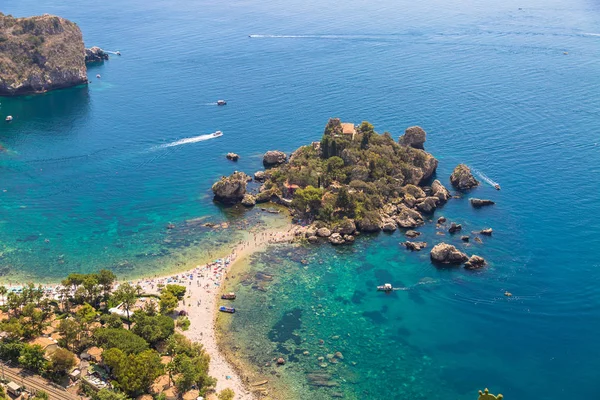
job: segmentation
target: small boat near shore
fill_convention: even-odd
[[[235,308],[233,307],[224,306],[220,306],[219,309],[220,312],[231,313],[235,313]]]
[[[236,298],[236,294],[233,292],[229,292],[231,293],[226,293],[222,295],[221,294],[221,299],[228,300],[235,300]]]
[[[5,119],[6,122],[11,122],[13,119],[14,118],[10,115],[8,115]]]
[[[494,187],[496,190],[501,190],[501,188],[499,184],[495,184]]]
[[[377,286],[377,291],[392,292],[392,291],[401,290],[400,288],[395,288],[391,285],[392,284],[386,283],[383,285]]]

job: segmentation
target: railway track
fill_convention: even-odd
[[[10,367],[5,364],[0,363],[0,374],[6,379],[14,382],[32,392],[42,391],[46,392],[51,400],[79,400],[83,397],[78,396],[66,391],[65,389],[36,375],[24,370]]]

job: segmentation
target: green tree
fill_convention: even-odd
[[[81,331],[81,327],[79,323],[72,318],[66,318],[61,320],[58,327],[58,331],[61,336],[61,345],[68,349],[72,349],[77,340],[78,342]]]
[[[151,344],[155,344],[160,341],[168,338],[174,331],[174,323],[173,319],[167,316],[163,315],[149,316],[142,312],[136,312],[133,317],[135,324],[132,329],[132,332],[138,335]]]
[[[322,205],[323,190],[315,188],[311,186],[307,186],[306,188],[296,190],[292,204],[297,210],[303,213],[308,212],[316,216]]]
[[[48,368],[49,372],[55,377],[65,376],[75,365],[76,363],[75,355],[71,352],[67,350],[62,348],[58,348],[50,357],[50,362]]]
[[[131,354],[127,355],[117,348],[106,351],[103,355],[104,362],[111,370],[113,375],[118,383],[120,388],[132,397],[145,393],[157,377],[163,373],[163,367],[160,356],[155,350],[146,350],[138,354]]]
[[[19,359],[22,350],[25,344],[17,340],[6,340],[0,342],[0,359],[16,363]]]
[[[235,396],[235,394],[233,390],[229,388],[227,388],[223,390],[218,394],[218,400],[233,400]]]
[[[175,333],[167,339],[167,351],[169,355],[174,356],[180,354],[184,354],[192,358],[199,355],[203,354],[203,349],[201,344],[194,342],[190,341],[187,337],[179,333]]]
[[[131,329],[131,325],[130,312],[131,308],[135,303],[137,298],[135,290],[133,286],[128,283],[125,283],[120,285],[114,293],[115,300],[123,304],[123,306],[126,312],[128,328]]]
[[[98,277],[94,274],[89,274],[83,279],[82,286],[85,291],[86,295],[87,303],[97,305],[99,299],[99,295],[101,291],[101,287],[99,284]]]
[[[2,303],[4,306],[5,297],[8,292],[8,289],[3,285],[1,286],[0,287],[0,296],[2,296]]]
[[[112,390],[108,389],[102,389],[99,391],[94,395],[92,397],[93,400],[129,400],[128,396],[122,393],[116,392]]]
[[[94,331],[94,337],[98,345],[106,349],[117,348],[127,354],[135,353],[139,353],[148,349],[148,344],[144,339],[130,331],[122,329],[108,328],[100,328]]]
[[[123,322],[120,316],[116,314],[105,314],[101,316],[101,320],[105,327],[110,328],[122,328],[123,326]]]
[[[14,340],[19,340],[25,336],[25,329],[23,325],[19,319],[15,317],[12,317],[8,320],[0,322],[0,329],[6,334],[9,339]]]
[[[45,391],[41,390],[40,390],[35,393],[35,394],[32,398],[32,399],[37,400],[48,400],[49,398],[48,394]]]
[[[97,276],[98,280],[98,284],[101,286],[103,293],[105,303],[108,299],[113,285],[116,281],[116,275],[111,271],[103,269],[98,272]]]
[[[163,292],[160,298],[159,304],[160,312],[163,314],[171,314],[175,309],[178,305],[178,300],[176,296],[170,291],[163,291]]]
[[[0,400],[8,400],[8,398],[4,389],[4,386],[2,385],[0,385]]]
[[[174,361],[178,375],[175,381],[175,384],[180,394],[189,390],[193,386],[197,386],[202,395],[206,389],[216,383],[216,380],[208,375],[208,369],[210,358],[207,354],[204,353],[200,355],[192,358],[182,354],[175,356]]]
[[[172,284],[168,284],[162,292],[167,291],[171,292],[180,302],[184,297],[186,292],[186,287],[181,285]]]
[[[19,358],[19,363],[24,367],[33,371],[38,372],[42,370],[46,364],[45,355],[43,348],[39,345],[31,345],[25,344],[21,350],[21,354]]]

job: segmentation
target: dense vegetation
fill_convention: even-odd
[[[403,197],[416,185],[423,183],[433,174],[438,162],[428,153],[420,149],[401,145],[394,140],[389,133],[377,134],[370,123],[364,122],[359,126],[354,135],[343,134],[339,119],[331,119],[328,123],[320,143],[302,147],[295,151],[290,158],[289,162],[269,171],[263,190],[289,197],[292,185],[298,186],[293,195],[292,207],[297,217],[337,224],[345,218],[351,218],[359,221],[366,218],[378,219],[378,213],[385,204]]]
[[[101,366],[109,377],[114,390],[105,389],[88,393],[97,400],[121,400],[148,393],[155,379],[161,375],[168,375],[170,383],[175,386],[179,396],[193,388],[197,388],[202,395],[216,384],[216,380],[208,375],[209,356],[205,353],[201,345],[193,343],[176,331],[173,312],[186,293],[186,287],[178,285],[168,285],[162,288],[161,297],[156,301],[147,298],[142,308],[134,306],[142,294],[141,288],[125,283],[112,290],[117,278],[109,271],[103,270],[95,274],[70,274],[63,282],[58,301],[46,297],[43,288],[30,285],[17,292],[0,285],[0,298],[6,302],[0,309],[7,315],[0,323],[0,330],[4,332],[0,345],[0,359],[14,363],[58,382],[64,382],[77,363],[76,356],[92,346],[103,348]],[[30,342],[43,335],[50,326],[57,328],[59,348],[48,354],[42,346]],[[120,304],[129,317],[124,319],[108,310]],[[178,323],[189,326],[189,320],[178,319]],[[165,363],[165,355],[170,360]]]

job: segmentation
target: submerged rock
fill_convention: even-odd
[[[479,182],[474,178],[469,167],[464,164],[459,164],[454,170],[451,175],[450,180],[451,184],[456,188],[462,190],[466,190],[478,186]]]
[[[430,258],[434,263],[449,264],[461,264],[467,261],[468,259],[467,255],[459,251],[456,247],[446,243],[442,242],[433,247],[430,253]]]
[[[405,232],[405,236],[406,236],[410,238],[414,238],[420,236],[421,233],[417,231],[411,230],[409,230]]]
[[[482,229],[479,233],[483,235],[490,236],[491,236],[493,232],[492,228],[484,228],[486,229]]]
[[[427,243],[425,242],[416,242],[406,241],[402,243],[400,243],[404,246],[409,250],[414,251],[419,251],[424,248],[427,247]]]
[[[438,224],[442,224],[446,222],[447,220],[444,216],[440,216],[437,221]]]
[[[471,198],[470,201],[471,205],[476,208],[479,208],[485,206],[494,205],[495,203],[494,201],[486,199]]]

